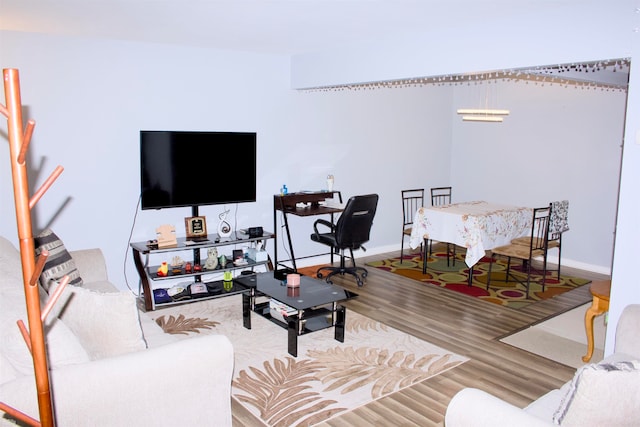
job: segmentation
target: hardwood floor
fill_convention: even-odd
[[[522,407],[572,378],[575,369],[502,343],[498,339],[528,325],[568,310],[591,300],[588,286],[584,286],[551,299],[539,302],[519,310],[510,309],[465,296],[455,292],[424,285],[412,280],[373,268],[368,268],[369,274],[365,287],[358,288],[352,279],[337,277],[334,283],[359,293],[358,297],[346,303],[348,310],[352,310],[456,353],[469,357],[469,361],[444,373],[330,420],[320,425],[325,427],[362,426],[366,425],[387,426],[442,426],[447,405],[455,393],[466,387],[480,388],[517,406]],[[233,427],[262,425],[243,407],[232,400]],[[563,274],[592,279],[606,279],[606,276],[563,267]],[[359,264],[400,255],[396,253],[357,258]]]

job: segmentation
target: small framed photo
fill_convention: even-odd
[[[187,239],[192,238],[199,238],[207,236],[206,222],[206,218],[203,216],[198,216],[196,217],[189,217],[185,218],[186,234]]]

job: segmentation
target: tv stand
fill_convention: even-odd
[[[174,305],[237,294],[248,291],[245,287],[233,281],[233,286],[224,288],[222,280],[207,280],[206,276],[219,275],[227,271],[235,272],[245,270],[254,271],[255,267],[264,266],[271,271],[271,262],[268,256],[265,260],[259,261],[247,260],[247,264],[239,265],[229,263],[225,266],[219,266],[214,270],[207,270],[203,267],[201,271],[186,272],[183,268],[180,273],[173,273],[170,265],[168,276],[159,276],[157,271],[161,262],[170,263],[171,259],[179,252],[191,252],[193,257],[191,261],[192,265],[200,264],[200,250],[215,247],[237,246],[239,248],[272,239],[276,236],[272,233],[264,232],[260,237],[249,237],[249,235],[234,232],[230,237],[222,239],[216,234],[209,234],[206,241],[198,242],[181,237],[177,237],[177,246],[170,248],[158,248],[150,245],[146,242],[131,243],[132,253],[136,269],[140,278],[139,287],[139,298],[146,311],[151,311],[162,306]],[[160,303],[156,303],[154,296],[154,284],[166,283],[166,286],[155,286],[155,288],[167,288],[186,282],[196,283],[201,282],[206,283],[209,290],[209,294],[195,296],[191,298]],[[228,252],[224,254],[228,260],[232,260],[231,247]],[[152,256],[157,264],[149,266]]]

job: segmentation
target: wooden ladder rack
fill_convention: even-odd
[[[32,426],[54,426],[55,420],[51,394],[43,324],[46,316],[68,282],[68,277],[63,278],[56,294],[52,296],[46,306],[41,310],[38,286],[38,281],[49,253],[45,250],[36,260],[32,224],[31,210],[64,169],[59,165],[33,197],[29,197],[29,191],[26,156],[36,122],[30,119],[23,130],[21,97],[20,92],[19,73],[17,69],[3,69],[6,106],[0,105],[0,113],[7,117],[9,146],[18,233],[28,325],[28,331],[22,320],[17,321],[18,326],[32,355],[33,361],[40,421],[39,421],[0,401],[0,410]]]

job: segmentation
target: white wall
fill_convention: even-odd
[[[625,306],[629,304],[640,304],[640,290],[637,263],[637,245],[640,240],[640,228],[638,224],[638,213],[640,209],[640,199],[637,185],[640,181],[640,127],[640,69],[636,60],[631,69],[625,132],[624,149],[621,178],[613,269],[611,294],[610,298],[609,325],[616,325]],[[613,345],[615,341],[615,328],[608,326],[605,353],[610,354],[613,350]],[[633,35],[633,58],[640,58],[640,35],[637,31]],[[640,14],[635,19],[636,26],[640,28]]]
[[[554,200],[570,200],[569,216],[570,230],[563,238],[563,264],[609,274],[611,269],[618,191],[618,185],[626,101],[626,92],[597,89],[583,89],[556,84],[538,84],[514,80],[508,80],[468,86],[457,86],[454,93],[452,153],[452,178],[457,200],[483,199],[503,203],[537,207],[543,206]],[[505,117],[503,123],[464,122],[455,113],[455,108],[480,108],[478,94],[491,94],[490,107],[510,109],[510,115]]]
[[[324,92],[300,92],[296,94],[296,110],[290,121],[297,131],[292,137],[298,145],[294,150],[282,152],[288,167],[278,165],[274,172],[280,175],[291,190],[310,190],[323,188],[326,174],[333,174],[335,178],[334,187],[342,192],[344,201],[349,197],[357,194],[378,193],[380,198],[370,244],[365,245],[370,251],[399,249],[402,219],[400,190],[408,188],[424,188],[435,182],[449,182],[450,163],[432,160],[450,157],[450,131],[446,105],[450,104],[450,88],[430,86],[408,90],[371,90]],[[313,219],[289,217],[295,242],[296,257],[322,252],[322,246],[310,241]]]
[[[450,89],[441,87],[426,87],[415,91],[299,92],[289,90],[289,62],[287,58],[147,44],[101,41],[8,32],[2,32],[1,67],[19,68],[25,117],[37,120],[28,165],[40,171],[31,173],[31,186],[38,187],[58,163],[66,170],[34,210],[34,230],[51,226],[71,249],[101,246],[107,259],[110,278],[124,289],[125,271],[130,287],[138,287],[127,241],[145,241],[155,236],[155,228],[164,223],[175,225],[179,235],[184,235],[183,218],[192,214],[188,208],[141,212],[136,208],[139,192],[139,129],[232,130],[258,132],[258,202],[233,206],[230,218],[239,227],[262,225],[267,231],[273,229],[272,196],[286,183],[291,191],[324,188],[327,173],[335,174],[337,187],[346,196],[377,191],[382,198],[369,250],[390,250],[399,246],[400,190],[406,186],[427,186],[430,181],[445,182],[450,174],[449,162],[427,162],[415,159],[448,158],[450,132],[442,106],[450,103]],[[1,234],[17,242],[7,144],[0,144],[0,155],[4,160],[0,178]],[[211,169],[211,182],[200,183],[205,191],[220,184],[230,185],[233,178],[216,176],[216,162],[235,161],[241,166],[241,153],[222,153],[218,159],[194,158],[194,166]],[[317,253],[319,245],[310,242],[311,221],[293,222],[292,228],[300,255]],[[221,205],[200,209],[214,231]]]
[[[183,218],[191,214],[188,208],[136,213],[139,190],[139,130],[145,129],[256,131],[258,136],[258,203],[242,205],[238,213],[238,223],[245,226],[271,223],[271,196],[280,185],[281,178],[273,175],[271,165],[277,164],[283,151],[295,144],[288,136],[288,117],[294,93],[289,90],[289,62],[287,57],[253,55],[156,45],[115,42],[4,32],[0,63],[3,68],[19,68],[25,117],[37,122],[31,146],[29,166],[41,171],[32,173],[32,186],[39,186],[57,164],[62,164],[66,170],[34,210],[34,229],[52,227],[71,248],[101,247],[107,257],[109,274],[115,283],[124,288],[123,264],[130,234],[135,242],[155,237],[155,228],[164,223],[175,224],[180,235],[184,235]],[[17,241],[8,163],[7,144],[0,144],[2,161],[0,188],[2,211],[1,234]],[[231,185],[233,177],[216,176],[216,163],[221,162],[237,162],[241,167],[241,153],[237,153],[221,152],[219,157],[208,159],[194,157],[194,166],[211,170],[211,181],[198,184],[206,191],[217,185]],[[128,277],[132,287],[138,287],[130,255],[126,253]],[[222,207],[207,207],[200,212],[212,220],[222,211]]]
[[[346,45],[340,49],[295,55],[292,61],[292,87],[305,88],[364,82],[370,82],[427,76],[452,75],[474,72],[591,61],[596,60],[629,57],[631,50],[631,37],[637,15],[635,7],[636,0],[592,1],[579,1],[529,2],[501,2],[500,7],[491,7],[485,2],[462,2],[454,20],[431,22],[424,32],[404,34],[372,42]]]

